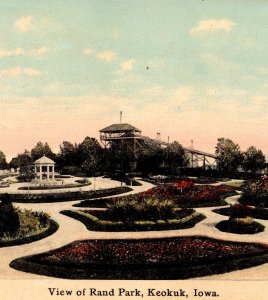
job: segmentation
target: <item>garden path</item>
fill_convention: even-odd
[[[39,241],[24,245],[11,247],[1,248],[0,269],[0,278],[6,278],[10,279],[15,278],[25,279],[30,278],[46,278],[48,277],[28,273],[20,272],[10,268],[8,263],[17,258],[48,251],[63,246],[76,240],[91,239],[124,239],[151,238],[174,237],[196,235],[208,236],[214,238],[231,241],[254,242],[268,243],[268,220],[259,220],[265,227],[265,231],[254,235],[239,235],[221,232],[215,228],[215,224],[224,219],[229,218],[212,212],[213,207],[199,208],[195,209],[199,212],[205,214],[207,218],[202,221],[192,228],[181,230],[156,231],[152,232],[115,232],[113,233],[88,231],[82,223],[59,213],[62,210],[72,208],[73,204],[80,201],[74,201],[72,202],[48,203],[40,203],[36,204],[30,203],[24,203],[16,204],[18,207],[36,210],[42,210],[48,212],[59,225],[59,230],[51,236]],[[260,266],[244,270],[218,275],[203,277],[202,279],[258,280],[268,280],[268,263]],[[133,187],[133,191],[125,194],[141,192],[151,188],[153,185],[144,181],[142,186]],[[234,204],[240,196],[237,195],[227,198],[227,202]]]

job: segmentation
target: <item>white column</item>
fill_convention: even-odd
[[[49,180],[49,165],[47,165],[47,180]]]
[[[41,163],[39,168],[40,168],[39,176],[40,180],[44,179],[42,177],[42,167]]]
[[[52,180],[54,180],[54,164],[52,167]]]
[[[37,169],[36,164],[34,168],[35,172],[34,170],[35,174],[35,179],[37,176]]]

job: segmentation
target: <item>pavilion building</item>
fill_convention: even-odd
[[[34,162],[35,173],[38,180],[42,181],[43,180],[54,180],[55,176],[55,162],[51,159],[47,157],[44,154],[44,156],[38,159]]]

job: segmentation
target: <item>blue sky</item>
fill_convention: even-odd
[[[192,138],[196,148],[213,152],[218,137],[229,137],[241,145],[242,151],[253,144],[268,154],[267,128],[268,94],[268,34],[268,1],[226,1],[200,0],[132,1],[65,0],[15,1],[0,4],[0,148],[9,158],[26,148],[30,149],[39,141],[48,142],[55,151],[64,139],[79,143],[86,135],[98,137],[98,130],[119,121],[119,112],[123,109],[123,120],[141,128],[144,134],[153,137],[160,131],[163,140],[177,140],[188,147]]]

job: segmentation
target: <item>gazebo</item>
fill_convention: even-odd
[[[44,156],[40,158],[34,162],[35,172],[38,180],[39,179],[41,181],[44,179],[49,180],[50,178],[53,180],[54,180],[55,166],[55,162],[49,158],[44,155]]]

